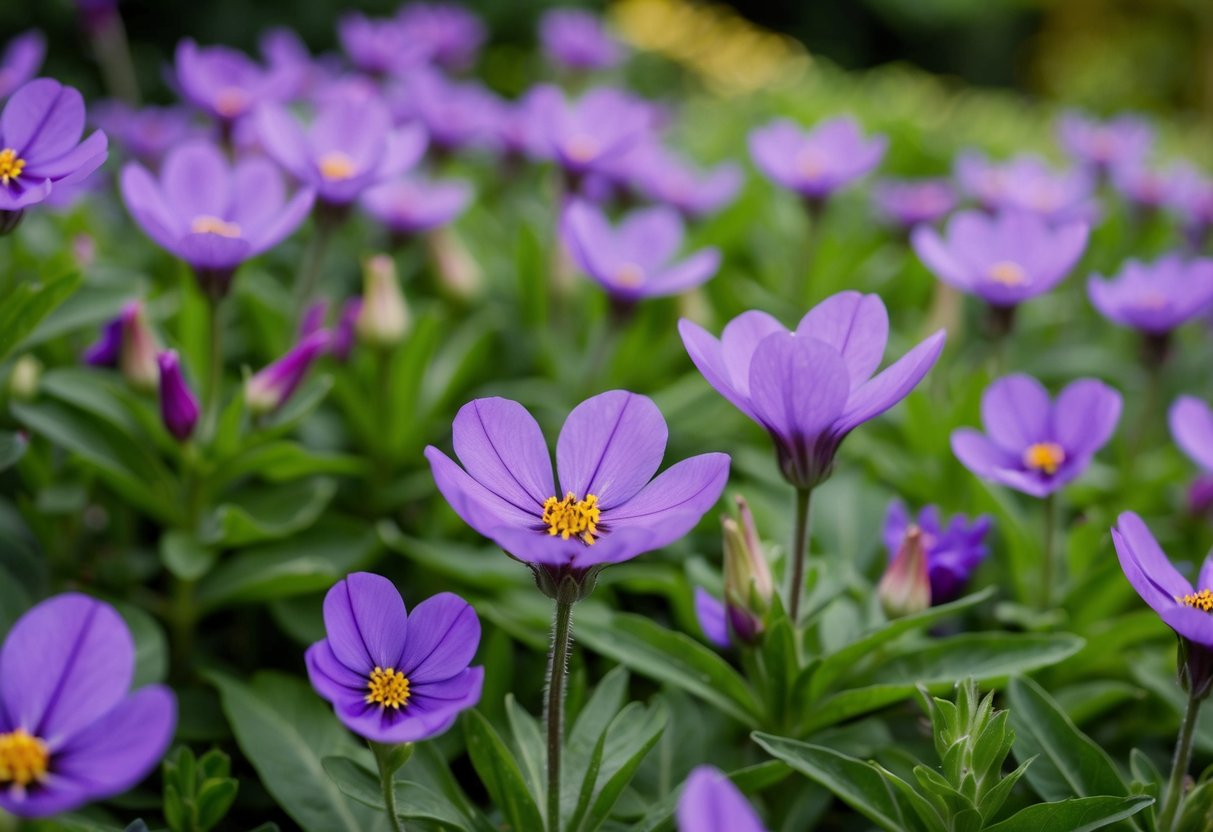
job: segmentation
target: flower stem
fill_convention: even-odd
[[[798,620],[801,598],[804,589],[805,567],[808,555],[811,488],[798,488],[796,492],[796,516],[791,554],[793,559],[790,585],[788,589],[788,613],[791,623],[795,626]]]
[[[222,375],[222,352],[221,329],[219,310],[219,299],[208,293],[206,301],[209,333],[209,353],[207,382],[204,392],[204,414],[201,435],[210,438],[217,426]]]
[[[368,742],[375,758],[380,780],[385,809],[389,823],[389,828],[395,832],[404,832],[404,826],[401,822],[397,813],[396,798],[394,788],[394,773],[401,763],[391,760],[396,746],[373,742]]]
[[[1055,548],[1057,504],[1056,494],[1050,494],[1044,498],[1044,525],[1043,558],[1041,573],[1041,607],[1046,610],[1052,608],[1052,587],[1055,577]]]
[[[301,321],[316,290],[328,248],[335,226],[331,220],[317,216],[314,233],[305,250],[302,264],[295,287],[295,299],[296,322]]]
[[[1157,826],[1158,832],[1172,832],[1177,826],[1178,812],[1181,802],[1184,781],[1190,762],[1197,718],[1202,699],[1196,696],[1190,696],[1188,700],[1178,736],[1174,754],[1172,769]]]
[[[547,800],[548,832],[559,832],[560,820],[560,778],[565,684],[572,639],[572,602],[556,600],[549,661],[546,707],[547,741]]]

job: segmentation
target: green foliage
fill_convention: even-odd
[[[165,759],[163,766],[164,814],[169,827],[174,832],[206,832],[217,827],[229,810],[237,795],[239,782],[231,776],[230,758],[219,749],[212,749],[197,759],[188,747],[182,746]]]

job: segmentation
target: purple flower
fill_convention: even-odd
[[[722,649],[729,649],[732,645],[732,639],[729,631],[728,616],[725,603],[716,598],[703,587],[696,587],[694,591],[694,609],[698,623],[704,635],[710,643]]]
[[[313,302],[307,306],[297,328],[297,337],[302,339],[324,328],[328,312],[328,301],[322,298]]]
[[[956,195],[949,181],[940,179],[897,180],[890,179],[877,182],[872,191],[872,198],[879,213],[888,221],[908,230],[920,225],[933,223],[953,210],[956,204]]]
[[[118,316],[106,324],[99,339],[84,352],[83,361],[92,366],[105,366],[119,368],[128,382],[138,389],[155,390],[159,374],[156,359],[156,339],[146,321],[142,303],[136,300],[126,303]]]
[[[631,212],[615,229],[597,208],[582,200],[574,199],[566,206],[561,223],[561,235],[578,266],[615,299],[629,303],[645,298],[675,294],[700,285],[714,275],[720,264],[720,252],[714,248],[703,249],[678,262],[673,262],[682,245],[684,234],[683,224],[677,212],[663,205]]]
[[[405,40],[421,45],[432,62],[448,70],[466,69],[474,63],[481,45],[486,37],[484,25],[477,16],[462,6],[452,3],[436,3],[414,2],[403,6],[397,17]]]
[[[1092,223],[1098,218],[1099,208],[1094,196],[1095,180],[1086,170],[1055,171],[1038,157],[1024,154],[1003,163],[990,162],[981,153],[967,152],[958,157],[955,172],[962,191],[976,200],[983,209],[990,212],[1009,210],[1033,213],[1052,223],[1080,221]]]
[[[938,507],[933,505],[925,506],[915,518],[910,515],[904,503],[896,499],[888,506],[883,532],[883,540],[891,562],[900,549],[910,528],[917,528],[921,533],[926,554],[932,605],[942,604],[958,598],[965,588],[972,574],[989,553],[985,539],[991,527],[991,519],[983,514],[971,522],[963,515],[955,515],[944,526]]]
[[[802,127],[787,119],[779,119],[751,132],[748,141],[750,153],[759,170],[775,184],[793,191],[811,203],[820,204],[838,190],[850,184],[875,168],[884,156],[889,141],[883,135],[865,138],[858,122],[853,117],[846,116],[822,121],[807,133]]]
[[[1174,170],[1160,171],[1140,163],[1131,163],[1111,168],[1111,183],[1114,189],[1135,208],[1145,212],[1152,212],[1165,204],[1171,194]]]
[[[985,434],[970,428],[962,428],[952,432],[951,445],[956,457],[971,471],[978,476],[1036,497],[1046,497],[1078,477],[1087,469],[1095,454],[1114,434],[1121,413],[1122,399],[1117,391],[1095,379],[1081,379],[1069,384],[1053,402],[1044,386],[1030,376],[1018,374],[1001,378],[990,385],[982,395],[981,412]]]
[[[1172,406],[1167,416],[1172,436],[1177,445],[1195,462],[1205,471],[1213,473],[1213,410],[1201,400],[1191,396],[1182,396]]]
[[[967,211],[955,215],[949,220],[944,236],[929,226],[919,226],[911,235],[912,245],[918,256],[941,281],[964,292],[977,295],[994,307],[1011,307],[1049,291],[1067,275],[1085,250],[1089,229],[1081,221],[1053,228],[1038,216],[1023,212],[1004,212],[992,217],[979,212]]]
[[[1127,164],[1140,164],[1150,152],[1154,138],[1153,126],[1144,119],[1129,115],[1124,115],[1105,121],[1094,120],[1073,112],[1067,112],[1058,121],[1058,137],[1063,147],[1070,156],[1080,163],[1090,167],[1101,173],[1106,173],[1115,167]]]
[[[1170,169],[1170,192],[1167,202],[1172,211],[1179,216],[1191,245],[1198,250],[1202,247],[1213,225],[1213,180],[1194,167],[1186,163],[1179,163]]]
[[[638,156],[630,165],[629,182],[631,188],[650,200],[667,204],[677,209],[687,218],[697,218],[709,215],[721,209],[735,198],[742,184],[743,176],[740,167],[729,162],[708,170],[698,170],[654,142],[642,145],[642,150],[629,156]]]
[[[574,102],[567,101],[559,91],[543,86],[532,104],[540,133],[537,151],[541,157],[553,160],[575,181],[591,171],[601,171],[604,165],[624,153],[645,137],[652,126],[652,110],[621,90],[603,87],[592,89]]]
[[[288,27],[278,26],[265,30],[259,39],[260,52],[271,71],[285,74],[296,78],[297,82],[292,97],[309,97],[324,84],[339,74],[341,68],[336,56],[328,55],[314,59],[307,46],[296,32]]]
[[[129,629],[112,606],[80,594],[68,592],[43,601],[21,616],[13,626],[0,649],[0,809],[21,817],[42,817],[70,811],[89,802],[125,792],[145,777],[161,758],[173,736],[176,723],[176,699],[164,685],[150,685],[129,693],[135,667],[135,646]]]
[[[107,158],[107,138],[103,132],[97,131],[81,141],[85,120],[84,101],[78,91],[47,78],[39,78],[24,85],[13,94],[0,113],[0,227],[15,225],[15,219],[4,220],[4,214],[17,215],[28,207],[46,200],[54,187],[64,187],[79,182],[99,167]]]
[[[338,38],[343,50],[357,69],[375,77],[398,73],[417,68],[429,58],[428,45],[411,39],[397,18],[371,19],[360,13],[348,13],[341,18],[338,24]]]
[[[277,64],[266,68],[237,50],[224,46],[199,47],[191,38],[178,43],[175,58],[176,81],[185,100],[225,124],[230,124],[253,110],[259,103],[288,101],[298,88],[301,79],[299,68],[294,65]]]
[[[313,362],[329,348],[331,334],[326,330],[319,330],[303,338],[281,357],[248,378],[245,384],[245,401],[251,413],[266,414],[278,409],[286,403],[305,377]]]
[[[1186,260],[1180,255],[1169,255],[1151,263],[1129,260],[1113,280],[1105,280],[1094,274],[1088,279],[1088,292],[1091,302],[1103,316],[1114,322],[1153,335],[1164,335],[1208,309],[1213,302],[1213,260],[1205,259]]]
[[[403,236],[421,233],[450,223],[468,206],[473,194],[469,184],[460,180],[436,181],[413,176],[406,176],[372,187],[363,195],[360,205],[376,220],[394,234]]]
[[[1187,508],[1190,514],[1197,517],[1213,513],[1213,475],[1202,474],[1195,477],[1189,485],[1187,493]]]
[[[570,413],[560,433],[556,453],[559,487],[554,483],[550,455],[537,421],[518,403],[500,398],[477,399],[460,408],[453,425],[453,446],[462,468],[432,445],[425,452],[439,490],[465,522],[534,570],[563,570],[577,575],[663,547],[686,535],[720,496],[728,475],[729,456],[717,453],[702,454],[675,464],[654,479],[665,451],[668,428],[657,406],[646,397],[618,390],[597,395],[581,403]]]
[[[46,51],[46,41],[44,36],[39,30],[28,30],[13,37],[6,45],[0,56],[0,102],[35,77],[43,62]]]
[[[178,355],[174,349],[157,354],[157,362],[159,370],[159,396],[162,421],[166,428],[178,441],[185,442],[191,437],[200,416],[198,400],[184,379]]]
[[[98,104],[93,115],[94,122],[128,154],[135,159],[152,168],[158,167],[165,155],[173,148],[193,138],[199,138],[203,135],[194,123],[191,111],[180,106],[133,108],[121,101],[108,101]]]
[[[838,446],[852,430],[894,406],[914,388],[934,364],[944,346],[945,332],[937,331],[883,371],[873,376],[882,359],[888,336],[888,316],[880,297],[849,291],[828,297],[805,315],[793,333],[766,312],[748,311],[728,322],[719,341],[688,319],[679,322],[679,331],[691,359],[710,384],[741,411],[766,429],[774,441],[784,478],[799,488],[812,488],[829,476]]]
[[[679,832],[765,832],[765,828],[755,812],[735,785],[718,769],[704,765],[694,769],[685,782],[679,800],[676,813]]]
[[[433,145],[441,151],[452,152],[478,145],[490,144],[496,131],[494,124],[502,110],[502,104],[496,96],[479,83],[451,81],[434,68],[422,67],[410,72],[388,91],[393,116],[400,122],[415,120],[423,125]]]
[[[479,644],[481,629],[475,611],[465,600],[451,593],[439,593],[420,603],[408,614],[400,594],[390,580],[372,573],[353,573],[329,589],[322,607],[327,638],[310,646],[305,656],[310,682],[319,695],[333,704],[339,720],[355,733],[374,742],[396,744],[424,740],[446,732],[461,712],[479,702],[483,680],[483,667],[469,667]]]
[[[243,158],[231,166],[217,146],[205,141],[193,141],[172,150],[165,160],[157,180],[139,163],[129,162],[122,171],[121,190],[126,207],[145,233],[163,248],[191,264],[206,291],[219,298],[226,293],[234,270],[246,260],[273,247],[297,228],[311,209],[315,193],[301,188],[288,202],[282,175],[274,164],[265,158]]]
[[[332,334],[329,349],[331,354],[339,361],[347,361],[356,342],[356,325],[360,315],[363,301],[359,298],[350,298],[343,305],[337,323]]]
[[[539,25],[539,38],[542,50],[546,58],[557,67],[575,71],[587,71],[607,69],[617,64],[623,55],[618,42],[606,32],[599,17],[588,11],[576,9],[551,9],[542,15]]]
[[[347,206],[369,187],[398,175],[419,161],[426,147],[426,135],[417,125],[393,130],[389,112],[376,98],[347,97],[328,101],[320,107],[313,121],[306,129],[281,106],[268,104],[259,108],[255,116],[259,138],[269,155],[304,185],[315,190],[319,201],[330,206]]]

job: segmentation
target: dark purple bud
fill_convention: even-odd
[[[183,377],[177,352],[172,349],[158,354],[157,359],[160,376],[160,399],[162,420],[166,428],[174,437],[183,442],[189,439],[195,429],[200,413],[198,401]]]

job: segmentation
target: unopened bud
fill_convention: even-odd
[[[12,368],[8,382],[8,390],[13,399],[23,401],[32,400],[37,394],[42,368],[41,362],[32,355],[26,354],[17,359]]]
[[[155,337],[147,323],[142,304],[137,301],[132,301],[123,308],[120,318],[121,322],[122,340],[119,359],[119,368],[127,381],[135,390],[154,391],[157,387],[159,376],[159,369],[157,365],[157,349]]]
[[[722,517],[724,560],[724,577],[725,599],[729,622],[737,636],[744,641],[751,641],[762,631],[764,619],[774,592],[774,583],[755,528],[752,516],[745,501],[739,498],[740,523],[732,517]]]
[[[375,255],[365,260],[363,265],[364,281],[364,292],[361,306],[356,323],[356,330],[360,340],[372,347],[389,348],[399,343],[407,333],[409,324],[409,315],[405,299],[400,288],[394,261],[388,255]]]
[[[326,330],[319,330],[302,339],[284,355],[249,378],[245,385],[245,400],[249,411],[255,415],[263,415],[278,409],[287,401],[303,380],[312,364],[328,347],[331,334]]]
[[[878,596],[886,615],[891,618],[901,617],[921,612],[931,606],[931,592],[925,543],[922,532],[917,526],[911,525],[907,531],[897,552],[885,572],[877,588]]]
[[[459,300],[465,300],[473,298],[480,294],[483,282],[483,274],[478,264],[466,247],[450,228],[438,228],[427,233],[425,237],[427,250],[434,263],[443,287],[453,297]]]
[[[185,381],[177,352],[172,349],[158,354],[157,361],[159,376],[159,393],[162,421],[168,431],[179,441],[184,442],[190,438],[198,422],[200,411],[198,400]]]

